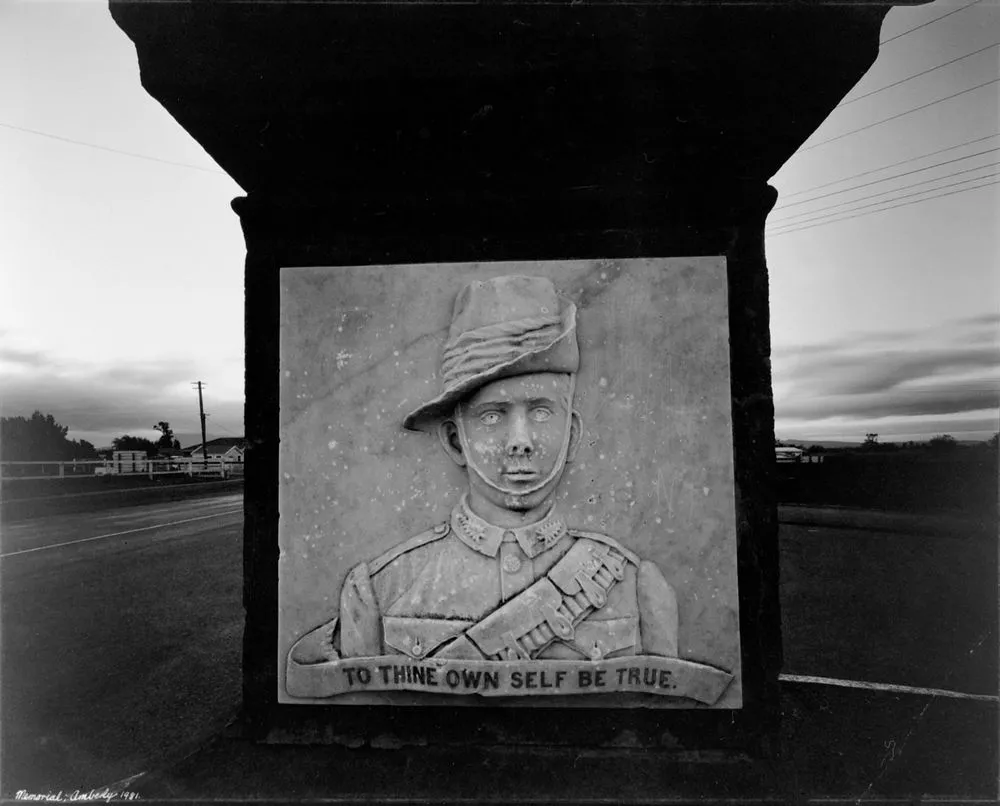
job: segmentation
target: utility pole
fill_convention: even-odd
[[[203,466],[206,470],[208,463],[207,450],[206,425],[206,416],[204,412],[202,392],[203,384],[200,380],[191,384],[198,389],[200,418],[202,439],[203,459]]]

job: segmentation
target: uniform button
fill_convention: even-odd
[[[514,541],[516,538],[515,532],[508,530],[503,533],[503,538],[508,541]]]
[[[509,573],[515,573],[519,571],[522,564],[520,559],[516,555],[508,554],[503,559],[502,564],[503,570]]]

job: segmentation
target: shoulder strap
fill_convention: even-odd
[[[589,539],[602,544],[612,547],[624,555],[626,559],[637,566],[640,564],[640,557],[611,537],[600,533],[588,532],[574,529],[570,529],[570,534],[575,537]]]
[[[384,553],[374,560],[368,563],[369,573],[374,575],[387,565],[399,557],[413,550],[446,537],[450,532],[450,524],[446,521],[431,528],[403,542]]]

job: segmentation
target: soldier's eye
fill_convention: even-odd
[[[489,426],[498,424],[500,420],[500,414],[495,411],[488,411],[480,414],[480,422]]]
[[[545,422],[552,416],[552,412],[548,408],[542,407],[532,409],[531,414],[532,419],[537,422]]]

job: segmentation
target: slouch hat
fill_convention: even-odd
[[[576,373],[579,368],[579,351],[576,333],[576,306],[560,297],[549,278],[508,275],[469,283],[458,294],[454,304],[448,337],[442,351],[441,368],[442,392],[407,415],[403,423],[406,429],[418,430],[435,419],[449,415],[455,404],[487,383],[506,377],[538,372]]]

